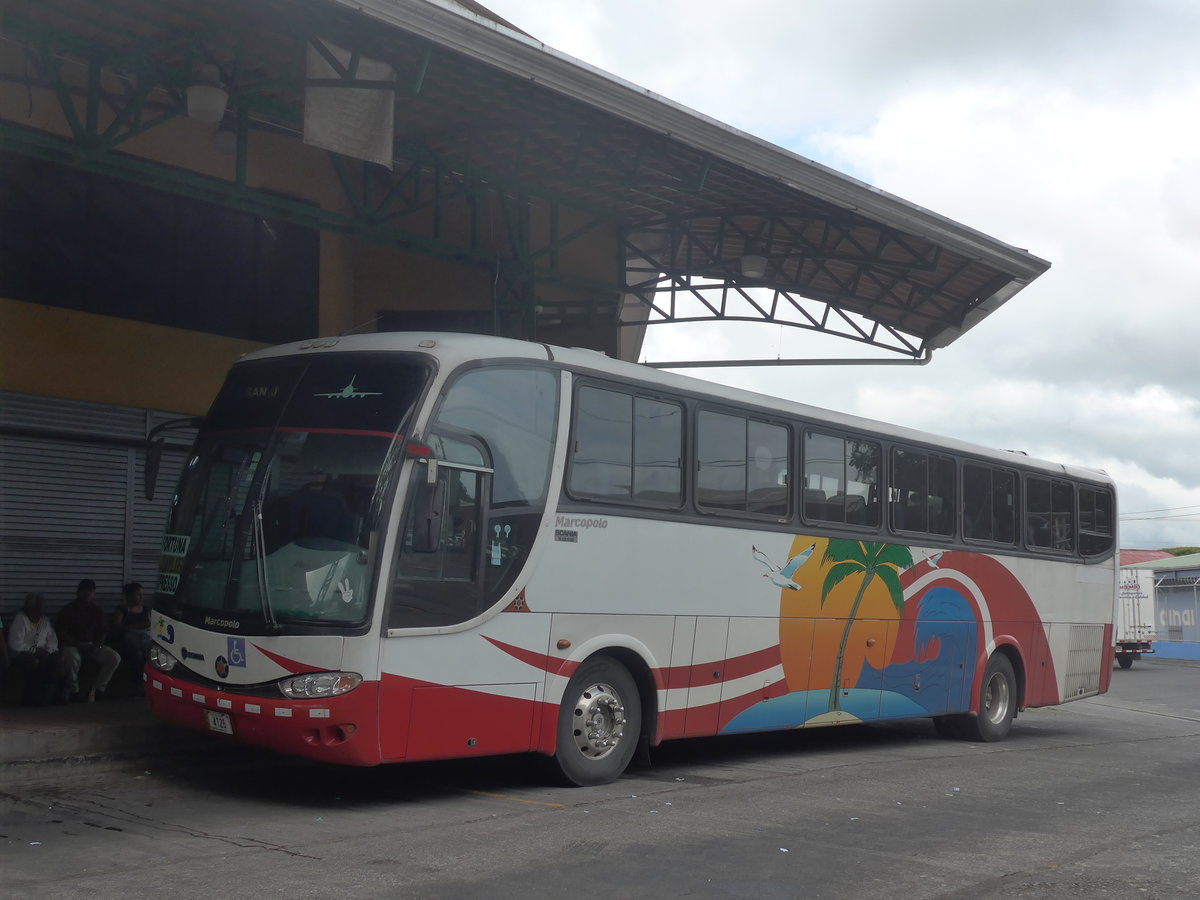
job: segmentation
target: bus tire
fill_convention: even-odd
[[[599,785],[615,781],[625,770],[637,749],[642,725],[641,700],[635,681],[627,669],[614,659],[602,655],[589,658],[570,679],[559,710],[554,761],[561,779],[571,786]]]
[[[990,742],[1002,740],[1008,736],[1018,703],[1015,674],[1009,658],[1002,653],[996,653],[989,659],[981,682],[978,715],[965,717],[961,724],[964,739],[980,742]]]
[[[1133,656],[1124,654],[1117,657],[1118,664],[1121,669],[1130,669],[1134,661]]]

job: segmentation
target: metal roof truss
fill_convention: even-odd
[[[833,335],[921,362],[998,306],[1046,265],[930,215],[756,140],[709,135],[710,125],[665,103],[663,113],[698,135],[688,141],[575,95],[575,80],[597,79],[511,33],[481,25],[437,5],[391,0],[356,9],[332,0],[15,0],[0,11],[0,38],[19,48],[24,63],[0,78],[55,96],[71,135],[63,138],[0,120],[0,147],[233,207],[412,250],[493,271],[500,333],[532,338],[543,325],[632,326],[698,321],[764,321]],[[331,177],[344,194],[344,212],[257,188],[250,182],[252,133],[262,130],[298,140],[302,137],[305,90],[316,87],[392,91],[396,102],[392,169],[328,153]],[[121,152],[129,141],[186,114],[185,90],[202,64],[217,65],[231,97],[224,128],[235,133],[228,178],[210,178]],[[559,266],[562,250],[602,229],[613,234],[612,280],[583,278]],[[367,58],[385,60],[396,74],[393,82],[358,78],[358,62]],[[835,201],[757,169],[769,164],[839,195]],[[597,81],[608,101],[642,109],[643,95]],[[316,47],[338,76],[308,79],[305,58]],[[740,259],[751,254],[766,256],[766,271],[756,278],[742,274]],[[521,77],[516,64],[549,67],[561,83]],[[644,306],[644,318],[618,317],[621,294]],[[891,209],[887,216],[865,215],[858,202]],[[330,50],[333,45],[350,52],[344,66]],[[717,145],[753,155],[753,166]]]

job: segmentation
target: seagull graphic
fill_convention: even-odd
[[[935,553],[926,559],[932,569],[938,569],[938,564],[943,554],[942,552]]]
[[[801,586],[792,581],[792,577],[798,569],[808,561],[815,548],[815,542],[800,553],[790,558],[783,567],[778,567],[773,564],[767,555],[752,544],[752,553],[755,559],[764,565],[768,571],[764,573],[763,577],[767,578],[775,585],[783,589],[800,590]]]

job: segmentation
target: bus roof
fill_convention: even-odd
[[[1111,485],[1111,478],[1101,470],[1038,459],[1019,451],[992,448],[962,440],[717,383],[610,358],[597,350],[566,348],[540,343],[485,335],[427,332],[389,332],[314,339],[268,348],[244,355],[240,362],[310,353],[343,352],[398,352],[419,353],[439,358],[443,372],[450,372],[463,365],[479,362],[525,360],[555,363],[570,370],[638,384],[646,388],[671,391],[738,407],[748,406],[831,426],[840,430],[860,432],[887,439],[937,447],[1007,465],[1018,465],[1052,474],[1060,474]]]

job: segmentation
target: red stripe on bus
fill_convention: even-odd
[[[673,667],[662,670],[662,679],[667,689],[676,689],[701,686],[728,681],[764,672],[782,663],[779,645],[772,645],[767,648],[727,659],[693,665]]]
[[[282,668],[293,674],[301,674],[311,672],[327,671],[325,669],[296,661],[278,654],[269,651],[255,644],[250,645],[267,657]]]
[[[295,426],[281,426],[277,428],[266,427],[214,430],[206,432],[206,436],[214,436],[221,437],[231,435],[269,433],[273,431],[292,433],[303,433],[334,434],[360,436],[373,436],[398,441],[404,441],[404,436],[397,433],[363,429],[310,428]]]
[[[484,639],[506,653],[518,660],[548,673],[566,677],[570,677],[578,667],[579,663],[511,645],[488,636],[484,635]]]
[[[764,672],[782,664],[778,644],[763,649],[728,659],[693,665],[655,669],[654,674],[659,689],[674,689],[702,686],[736,679]],[[511,645],[488,636],[483,636],[487,641],[511,656],[529,665],[551,674],[570,677],[578,667],[579,663]]]
[[[404,441],[404,436],[397,433],[363,429],[308,428],[304,427],[289,427],[280,426],[276,430],[281,432],[296,433],[336,434],[347,435],[381,437],[387,439],[393,439],[397,441]]]

